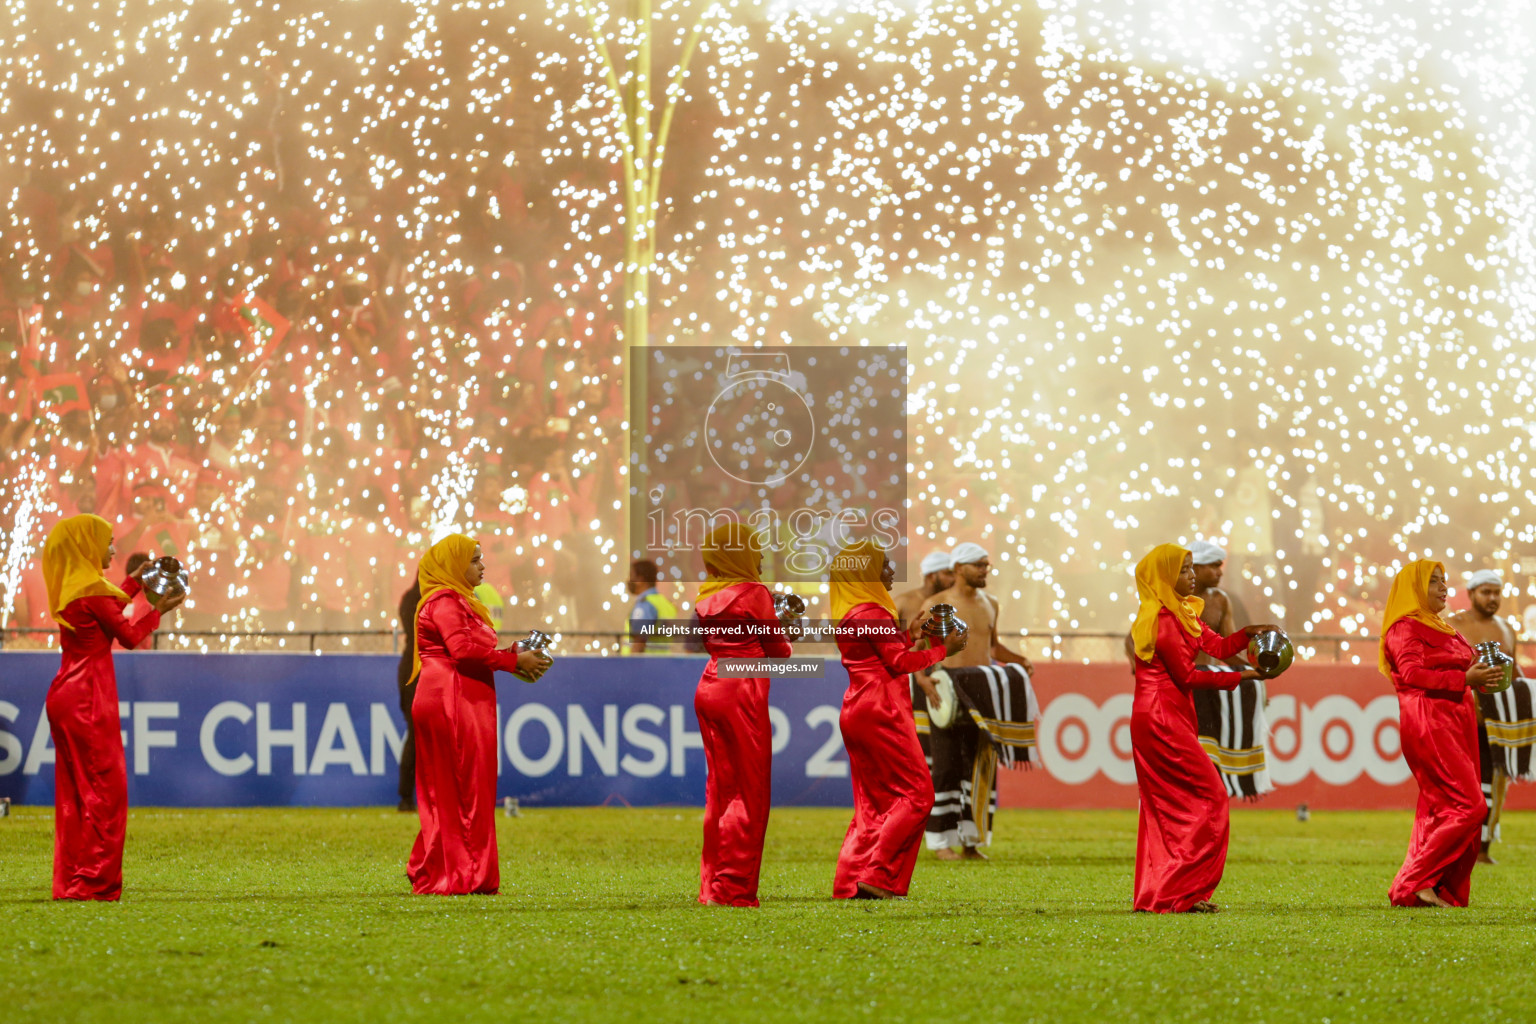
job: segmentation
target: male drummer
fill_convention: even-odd
[[[1515,636],[1508,623],[1497,615],[1500,608],[1503,584],[1500,574],[1496,570],[1482,569],[1469,575],[1464,583],[1470,606],[1447,617],[1447,621],[1473,645],[1494,641],[1507,656],[1515,657]],[[1487,811],[1478,863],[1491,865],[1496,863],[1490,854],[1490,843],[1498,837],[1502,807],[1509,780],[1501,759],[1494,757],[1489,741],[1482,701],[1478,700],[1475,705],[1477,709],[1481,777]]]
[[[969,783],[980,743],[987,741],[968,717],[961,715],[950,728],[930,731],[931,768],[935,786],[935,803],[925,834],[927,844],[939,860],[988,859],[978,848],[990,840],[990,807],[976,808],[970,803]],[[985,591],[991,567],[988,554],[979,544],[965,542],[953,549],[954,584],[925,598],[918,614],[938,604],[952,605],[956,616],[965,622],[974,641],[965,649],[939,664],[946,669],[986,666],[993,664],[1018,664],[1031,676],[1034,668],[1028,658],[1005,647],[997,638],[999,602]],[[995,783],[986,788],[995,794]]]

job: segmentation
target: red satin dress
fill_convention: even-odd
[[[419,648],[422,664],[412,709],[416,746],[416,790],[420,828],[406,871],[416,894],[496,894],[499,890],[499,867],[494,815],[497,768],[497,709],[493,672],[516,669],[518,647],[498,651],[495,630],[472,611],[464,598],[452,590],[440,590],[430,595],[418,609]]]
[[[907,675],[932,668],[947,656],[943,646],[915,652],[903,638],[840,636],[837,641],[850,679],[839,721],[843,743],[849,758],[855,810],[838,859],[832,894],[839,899],[855,897],[860,882],[906,896],[934,799],[932,780],[917,736]],[[878,604],[866,603],[851,609],[843,620],[845,625],[896,626],[889,612]]]
[[[1399,619],[1386,633],[1387,654],[1399,702],[1401,750],[1420,790],[1407,856],[1388,893],[1394,906],[1420,906],[1415,893],[1429,887],[1454,906],[1467,906],[1486,808],[1481,791],[1474,696],[1465,681],[1474,658],[1473,649],[1460,634],[1444,634],[1412,619]]]
[[[159,626],[160,614],[146,606],[131,623],[123,614],[127,603],[110,595],[77,598],[63,610],[63,617],[74,629],[60,628],[61,665],[45,700],[55,754],[55,841],[53,899],[110,900],[120,899],[127,812],[127,774],[111,645],[115,641],[128,650],[134,648]],[[137,579],[128,578],[119,586],[131,599],[142,590]]]
[[[1136,661],[1131,733],[1140,807],[1134,891],[1134,910],[1164,913],[1185,912],[1213,895],[1223,875],[1229,840],[1229,799],[1213,762],[1200,745],[1191,689],[1202,687],[1231,689],[1239,685],[1239,673],[1196,671],[1195,658],[1200,650],[1222,661],[1245,650],[1249,637],[1242,631],[1223,638],[1204,625],[1199,639],[1190,635],[1170,611],[1163,609],[1158,614],[1155,652],[1151,662]]]
[[[759,906],[757,893],[763,847],[771,804],[772,730],[768,712],[769,678],[721,678],[717,677],[717,658],[788,658],[793,651],[782,631],[776,628],[767,636],[748,638],[731,637],[708,631],[747,621],[777,626],[771,594],[761,583],[745,582],[731,585],[702,599],[696,607],[710,659],[696,689],[695,708],[708,767],[704,817],[699,902],[749,907]]]

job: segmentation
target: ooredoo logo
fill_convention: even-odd
[[[1383,786],[1399,785],[1411,777],[1401,755],[1396,696],[1381,695],[1362,705],[1347,696],[1331,695],[1308,706],[1290,694],[1271,697],[1266,710],[1269,731],[1267,763],[1276,785],[1296,784],[1314,773],[1321,782],[1344,787],[1364,775]],[[1132,696],[1120,693],[1099,704],[1083,694],[1062,694],[1043,709],[1037,734],[1043,765],[1057,780],[1074,785],[1087,783],[1099,772],[1114,783],[1135,784],[1130,728]]]
[[[1267,706],[1271,779],[1278,785],[1294,784],[1312,773],[1325,783],[1342,786],[1352,783],[1363,773],[1381,785],[1397,785],[1410,779],[1410,771],[1401,757],[1397,699],[1394,695],[1378,696],[1362,706],[1351,698],[1339,695],[1325,697],[1312,705],[1302,704],[1292,695],[1274,695]]]
[[[1100,771],[1114,783],[1134,784],[1136,779],[1132,753],[1130,729],[1132,698],[1129,694],[1115,695],[1100,705],[1082,694],[1064,694],[1056,698],[1043,710],[1037,736],[1043,764],[1053,777],[1070,784],[1084,784]]]

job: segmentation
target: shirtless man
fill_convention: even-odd
[[[996,630],[999,608],[997,599],[984,592],[990,572],[990,561],[986,551],[975,543],[963,543],[954,550],[953,585],[924,599],[919,611],[926,611],[937,603],[950,604],[955,610],[955,614],[966,623],[972,637],[987,640],[985,644],[977,643],[941,663],[941,667],[964,667],[981,666],[997,663],[1022,665],[1027,673],[1033,674],[1032,664],[1028,658],[1005,647],[997,638]]]
[[[1499,572],[1483,568],[1467,576],[1465,589],[1471,606],[1446,618],[1472,645],[1491,641],[1497,643],[1505,654],[1515,657],[1515,635],[1507,622],[1499,617],[1503,584]],[[1478,863],[1491,865],[1496,863],[1490,855],[1490,842],[1497,837],[1503,802],[1509,781],[1501,763],[1494,759],[1488,741],[1483,711],[1479,700],[1476,704],[1479,732],[1479,743],[1484,795],[1488,811],[1482,834],[1482,840]]]
[[[1194,595],[1205,602],[1200,618],[1221,636],[1227,636],[1241,628],[1235,621],[1233,603],[1219,585],[1222,579],[1226,552],[1216,544],[1198,539],[1191,546],[1192,562],[1195,573],[1195,586]],[[1245,659],[1236,655],[1224,663],[1241,671],[1250,667]],[[1222,663],[1202,651],[1197,664],[1215,665]]]
[[[904,630],[910,629],[925,601],[934,595],[949,588],[954,584],[953,557],[950,552],[935,551],[925,556],[921,563],[922,585],[895,595],[895,602],[899,624]]]
[[[986,666],[996,663],[1021,665],[1027,673],[1033,675],[1033,667],[1028,658],[1005,647],[998,639],[996,630],[999,608],[998,601],[985,591],[990,570],[989,555],[978,544],[967,542],[954,548],[954,584],[925,598],[920,608],[919,616],[938,604],[949,604],[967,625],[970,636],[977,641],[939,664],[945,668]],[[961,850],[936,845],[935,832],[929,831],[929,846],[941,860],[988,859],[976,846],[961,840]],[[916,681],[925,693],[931,692],[933,684],[926,675],[919,675]],[[974,808],[971,812],[984,822],[988,808]],[[965,766],[961,778],[970,778],[970,766]],[[980,827],[979,836],[985,841],[985,827]],[[936,785],[936,800],[941,796]],[[937,804],[935,814],[940,814]]]

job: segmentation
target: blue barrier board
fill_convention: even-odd
[[[131,804],[151,806],[371,806],[395,804],[399,751],[405,730],[395,685],[397,657],[384,655],[200,654],[133,652],[115,655]],[[499,794],[533,806],[611,805],[703,805],[705,766],[692,696],[706,659],[699,657],[571,657],[560,658],[535,686],[499,673]],[[824,678],[775,681],[769,698],[774,729],[774,804],[782,806],[852,806],[848,767],[837,723],[847,675],[839,660],[828,659]],[[53,755],[43,701],[59,663],[58,652],[0,652],[0,795],[20,804],[53,803]]]

